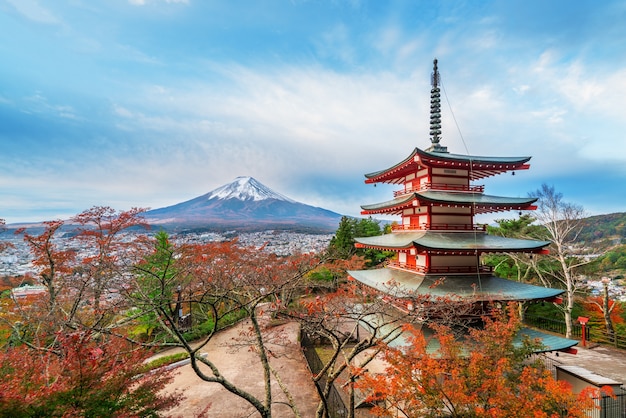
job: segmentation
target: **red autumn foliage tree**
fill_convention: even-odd
[[[607,333],[612,337],[614,333],[614,326],[620,324],[624,324],[624,312],[623,305],[617,301],[609,298],[608,293],[603,296],[593,296],[586,298],[583,302],[583,304],[585,311],[593,323],[600,323],[604,322]]]
[[[364,372],[357,385],[369,395],[368,400],[377,404],[372,411],[379,416],[435,417],[444,415],[454,417],[527,417],[530,413],[534,417],[584,417],[586,410],[594,407],[588,392],[575,396],[565,382],[554,380],[540,361],[532,361],[530,354],[540,346],[534,341],[515,341],[519,323],[514,307],[510,307],[508,316],[500,313],[494,318],[485,318],[485,328],[472,330],[466,339],[457,338],[450,327],[434,325],[434,335],[429,337],[409,325],[405,331],[409,336],[407,346],[400,348],[385,347],[383,358],[386,365],[383,375]]]
[[[153,244],[153,252],[136,264],[129,296],[136,309],[134,317],[139,321],[147,318],[169,338],[167,344],[180,347],[188,352],[193,370],[201,380],[219,384],[254,407],[261,417],[268,418],[272,416],[273,396],[271,388],[272,380],[280,381],[270,363],[273,354],[267,347],[267,315],[285,305],[296,292],[304,288],[306,273],[317,265],[316,258],[307,254],[284,257],[255,248],[238,245],[237,241],[217,242],[196,245],[174,244],[168,240],[167,234],[158,233]],[[249,332],[239,344],[255,352],[263,369],[264,396],[259,397],[222,374],[218,366],[219,359],[198,355],[213,338],[221,325],[233,315],[249,323]],[[188,306],[193,314],[194,324],[204,330],[203,337],[192,345],[180,320],[179,310]],[[280,386],[287,398],[292,399],[286,387]],[[298,410],[292,401],[288,401],[290,408]]]
[[[415,294],[402,289],[392,281],[386,283],[384,292],[361,285],[349,276],[335,291],[304,299],[292,309],[285,312],[289,317],[299,321],[306,336],[317,341],[320,349],[325,354],[318,359],[322,367],[313,371],[312,379],[316,384],[320,398],[320,403],[315,415],[320,418],[330,416],[329,401],[333,395],[332,386],[345,388],[348,393],[347,417],[356,416],[356,404],[360,395],[356,389],[355,384],[366,367],[384,350],[387,344],[392,343],[400,337],[405,324],[435,318],[440,322],[466,325],[468,315],[473,313],[472,303],[458,298],[433,296],[426,294]],[[420,307],[417,311],[414,307]]]
[[[64,222],[60,220],[44,222],[44,231],[38,235],[33,235],[24,229],[17,230],[16,234],[22,234],[31,251],[32,257],[32,264],[35,270],[36,281],[45,287],[45,293],[25,298],[11,298],[5,302],[6,308],[0,315],[0,320],[11,329],[12,339],[28,345],[32,348],[47,350],[54,344],[54,337],[55,333],[71,324],[81,299],[72,288],[71,276],[73,272],[76,252],[71,249],[60,247],[56,237]]]
[[[353,280],[348,280],[332,292],[313,296],[302,301],[293,308],[284,312],[289,318],[299,321],[306,337],[319,342],[325,354],[319,358],[321,367],[313,371],[312,378],[316,385],[320,399],[316,414],[318,418],[330,416],[329,401],[333,395],[332,388],[339,386],[347,387],[350,401],[348,406],[349,416],[354,417],[355,405],[354,379],[365,366],[377,355],[381,348],[380,342],[394,340],[406,318],[402,314],[388,315],[384,314],[389,308],[386,302],[379,298],[370,290],[360,287]],[[314,349],[308,346],[307,350]]]
[[[100,296],[120,293],[125,288],[122,252],[128,249],[133,240],[119,234],[124,230],[138,224],[138,211],[118,212],[108,208],[93,208],[74,219],[83,226],[80,246],[68,238],[62,242],[57,239],[64,225],[63,221],[44,222],[44,232],[38,235],[20,229],[30,249],[37,279],[46,288],[45,292],[31,297],[3,299],[0,319],[10,330],[5,341],[0,342],[5,350],[0,355],[5,378],[2,405],[12,411],[1,416],[155,416],[154,412],[171,405],[174,398],[154,396],[166,381],[158,373],[150,376],[145,383],[136,377],[142,370],[142,361],[148,353],[146,349],[122,351],[123,339],[113,337],[114,329],[123,325],[128,305],[96,304],[93,300],[100,300]],[[97,341],[92,339],[91,335],[98,335]]]
[[[23,234],[24,239],[30,248],[33,258],[32,263],[36,270],[41,284],[45,286],[47,290],[47,301],[49,313],[58,308],[58,302],[57,298],[67,284],[67,277],[72,271],[75,258],[75,251],[66,249],[60,249],[54,238],[65,222],[59,220],[44,222],[45,228],[43,232],[39,235],[32,235],[23,228],[16,231],[16,234]]]
[[[122,233],[131,228],[138,227],[149,228],[140,215],[147,210],[143,208],[133,208],[127,211],[118,211],[110,207],[95,206],[73,217],[72,221],[78,223],[81,227],[76,239],[80,242],[82,247],[90,248],[91,252],[81,260],[83,280],[87,281],[93,302],[93,310],[96,322],[102,320],[101,304],[106,293],[118,288],[121,283],[111,283],[116,278],[120,279],[121,275],[119,263],[123,261],[123,252],[133,245],[138,235],[124,237]]]
[[[127,344],[119,340],[98,341],[90,332],[56,335],[57,345],[53,351],[33,351],[24,346],[10,347],[0,352],[0,417],[13,417],[53,416],[64,417],[104,416],[115,417],[136,417],[157,416],[158,412],[175,406],[181,399],[180,394],[163,395],[160,391],[172,378],[171,372],[156,370],[143,375],[144,369],[141,362],[150,354],[144,350],[134,350]]]

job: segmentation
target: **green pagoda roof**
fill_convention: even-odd
[[[479,156],[475,156],[458,154],[454,154],[446,152],[427,151],[415,148],[414,153],[423,157],[432,159],[469,163],[481,165],[498,165],[523,164],[529,161],[531,158],[530,156],[518,157],[501,157]]]
[[[381,292],[397,298],[405,298],[429,295],[435,298],[459,297],[472,299],[476,301],[516,301],[549,299],[562,294],[563,290],[532,285],[505,279],[490,274],[455,276],[444,276],[436,274],[428,275],[422,275],[405,270],[390,268],[379,268],[381,269],[348,271],[349,275],[358,281]]]
[[[494,212],[504,210],[522,210],[526,208],[531,209],[531,205],[538,199],[534,198],[520,198],[485,195],[480,193],[455,192],[427,190],[423,191],[410,193],[391,200],[379,203],[361,206],[362,210],[368,212],[387,212],[396,210],[400,211],[404,207],[411,204],[416,199],[419,201],[432,204],[451,205],[473,205],[476,213]]]
[[[578,343],[578,341],[554,335],[544,333],[538,330],[527,328],[523,328],[518,332],[517,339],[521,344],[522,338],[528,338],[532,340],[539,339],[543,347],[541,351],[534,351],[537,352],[545,352],[565,350],[574,346]]]
[[[382,182],[401,183],[398,179],[409,173],[417,171],[419,165],[438,167],[469,169],[473,171],[470,175],[471,180],[487,177],[510,170],[527,169],[528,167],[527,162],[532,158],[527,156],[521,157],[495,157],[463,155],[437,151],[427,151],[415,148],[411,154],[400,162],[388,168],[374,172],[366,174],[366,183]]]
[[[436,232],[425,230],[412,232],[401,232],[369,237],[355,238],[356,242],[365,246],[380,248],[397,249],[407,249],[415,247],[427,250],[457,251],[503,252],[537,251],[551,244],[547,241],[542,241],[522,239],[518,239],[489,235],[483,232]]]
[[[539,340],[542,346],[540,349],[533,351],[537,353],[566,350],[578,344],[578,341],[558,336],[545,333],[534,329],[523,327],[518,332],[514,340],[514,344],[519,345],[527,338],[531,340]],[[440,348],[439,340],[435,338],[435,332],[426,324],[414,324],[414,327],[419,328],[428,341],[426,349],[428,353],[433,354],[437,352]],[[409,334],[400,330],[390,334],[386,341],[391,347],[404,347],[409,345]],[[384,334],[389,333],[394,325],[383,325],[378,334]],[[364,327],[371,329],[368,325],[364,323]]]

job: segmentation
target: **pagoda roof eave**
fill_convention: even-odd
[[[410,155],[398,163],[388,168],[374,172],[365,174],[366,179],[364,183],[375,183],[379,182],[396,184],[401,183],[402,178],[407,174],[418,169],[419,165],[463,168],[475,171],[470,177],[474,180],[498,174],[502,172],[513,170],[529,169],[528,161],[532,158],[530,156],[516,157],[496,157],[453,154],[447,152],[427,151],[415,148]]]
[[[433,251],[437,250],[442,251],[514,252],[533,252],[540,251],[551,243],[546,241],[519,239],[490,235],[483,232],[436,232],[425,230],[427,231],[400,232],[369,237],[354,238],[356,242],[362,246],[369,247],[395,249],[403,249],[414,248]]]
[[[545,333],[541,331],[524,327],[519,330],[515,340],[520,344],[526,339],[532,341],[539,340],[541,344],[540,349],[533,351],[537,353],[566,350],[578,344],[578,341],[555,335]]]
[[[410,170],[415,164],[415,157],[418,151],[418,148],[415,148],[410,155],[403,160],[396,164],[388,168],[378,171],[370,173],[365,174],[366,179],[366,183],[387,182],[396,183],[392,180],[402,176],[402,174],[398,174],[405,170]]]
[[[529,161],[532,157],[528,156],[518,157],[500,157],[478,156],[455,154],[445,152],[427,151],[416,148],[414,152],[422,157],[435,159],[443,161],[453,161],[476,165],[490,165],[497,164],[522,166]]]
[[[348,271],[349,276],[363,284],[387,295],[397,298],[431,297],[433,302],[446,298],[457,298],[466,299],[477,302],[486,301],[526,301],[550,299],[562,294],[563,290],[542,287],[505,279],[492,275],[473,275],[459,276],[425,275],[410,271],[388,268],[369,270],[354,270]]]
[[[578,341],[546,333],[538,330],[522,327],[515,336],[514,341],[514,345],[521,346],[527,338],[532,341],[539,341],[541,346],[533,350],[534,353],[541,353],[557,351],[566,351],[577,345]],[[406,331],[390,332],[394,330],[389,328],[395,325],[384,324],[379,330],[380,335],[389,335],[386,341],[391,347],[406,347],[410,345],[410,335]],[[440,347],[440,343],[436,336],[436,332],[426,323],[416,323],[412,325],[421,331],[428,341],[426,349],[429,354],[438,354]],[[365,328],[369,327],[371,329],[369,322],[364,324]],[[370,318],[367,319],[371,322]]]
[[[536,208],[532,204],[536,202],[537,198],[520,198],[486,195],[481,193],[451,192],[429,190],[425,191],[415,192],[400,196],[392,200],[368,205],[361,205],[362,212],[365,214],[384,213],[398,213],[403,209],[413,205],[414,200],[425,204],[452,205],[465,205],[474,207],[476,213],[504,211],[509,210],[531,210]]]
[[[428,190],[414,193],[416,199],[430,203],[455,204],[461,204],[490,205],[517,206],[530,205],[536,202],[537,198],[528,197],[524,198],[507,197],[501,196],[487,195],[480,193],[453,192]]]

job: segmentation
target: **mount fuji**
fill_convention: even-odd
[[[251,177],[237,177],[234,181],[193,199],[167,207],[151,210],[143,214],[145,219],[150,225],[177,230],[209,230],[222,231],[226,230],[255,231],[273,229],[284,229],[315,233],[330,233],[336,231],[342,215],[325,209],[300,203],[272,190]]]

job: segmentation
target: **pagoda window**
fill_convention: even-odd
[[[427,267],[427,259],[426,255],[422,254],[419,254],[414,257],[416,267]]]
[[[402,266],[406,265],[407,261],[407,254],[403,252],[400,252],[398,255],[398,261],[401,266]]]

